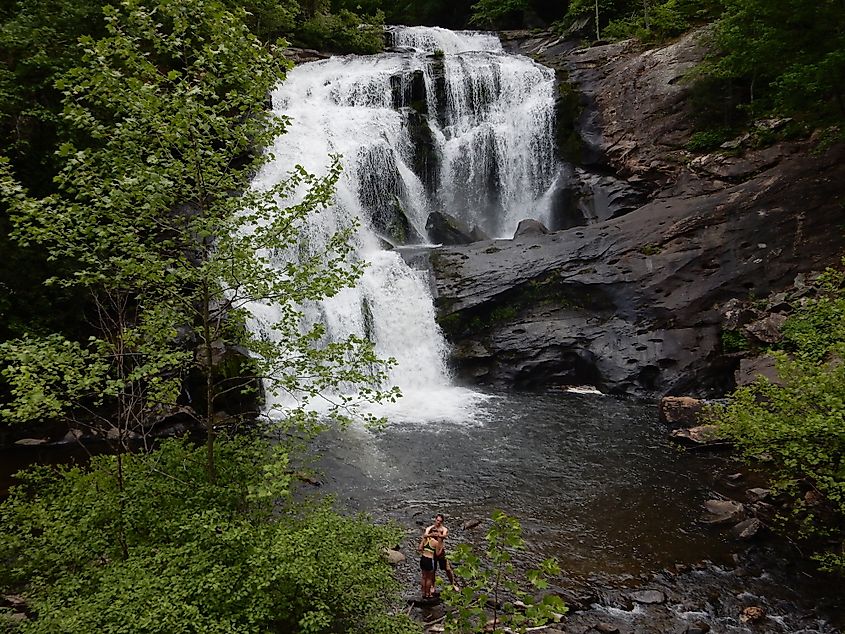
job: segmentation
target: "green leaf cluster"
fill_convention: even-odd
[[[0,620],[0,630],[22,633],[133,632],[171,634],[175,632],[309,633],[348,632],[397,634],[418,631],[406,618],[389,616],[387,609],[397,584],[382,551],[401,537],[396,529],[372,525],[365,517],[343,518],[323,503],[294,502],[289,450],[281,444],[243,437],[223,440],[215,445],[219,475],[215,485],[206,480],[203,451],[184,441],[169,441],[149,453],[122,456],[123,489],[117,485],[118,457],[104,455],[93,459],[90,467],[34,468],[20,476],[21,482],[0,507],[0,592],[15,592],[24,596],[31,619],[18,622]]]
[[[815,298],[805,298],[784,326],[784,351],[777,352],[779,373],[784,386],[775,385],[762,378],[750,386],[735,390],[728,406],[715,410],[714,414],[722,430],[751,458],[762,459],[771,466],[775,489],[789,500],[789,512],[782,517],[784,529],[811,542],[816,551],[816,557],[825,569],[845,574],[845,362],[845,275],[840,271],[830,270],[818,280]]]
[[[371,54],[382,51],[384,47],[384,13],[378,10],[370,16],[362,17],[346,9],[341,9],[336,13],[318,13],[303,22],[295,34],[295,42],[304,46],[317,49],[344,53]]]
[[[443,592],[444,601],[452,609],[447,612],[446,632],[468,633],[482,630],[492,632],[524,632],[530,627],[558,620],[568,611],[561,598],[553,593],[547,593],[539,600],[535,600],[523,589],[518,579],[516,566],[513,561],[514,553],[524,547],[519,520],[498,510],[492,514],[492,524],[485,536],[486,546],[483,555],[478,555],[467,545],[461,544],[450,554],[450,560],[456,564],[455,572],[464,582],[464,586],[458,590],[446,587]],[[535,592],[549,588],[548,579],[561,574],[556,561],[548,558],[538,568],[524,572],[526,579]]]
[[[746,88],[746,107],[752,115],[784,114],[799,116],[816,125],[841,123],[845,115],[845,100],[843,90],[845,83],[845,6],[836,0],[723,0],[724,11],[714,33],[714,41],[719,53],[705,68],[706,74],[725,82],[742,83]]]
[[[529,9],[529,0],[480,0],[473,5],[470,23],[483,28],[497,28],[517,26],[521,25],[524,13]]]
[[[254,355],[249,380],[272,379],[274,387],[304,401],[344,391],[332,404],[332,413],[343,419],[359,400],[395,398],[396,390],[373,388],[383,383],[385,364],[375,356],[370,342],[360,338],[328,343],[321,324],[303,330],[301,305],[333,295],[356,282],[364,265],[355,259],[349,241],[355,226],[343,227],[324,244],[311,246],[300,239],[306,218],[330,204],[340,170],[337,156],[330,160],[326,175],[319,178],[298,167],[274,187],[250,187],[252,176],[273,157],[267,150],[284,131],[287,121],[266,111],[266,96],[288,68],[278,49],[266,46],[248,30],[243,10],[231,11],[219,0],[190,0],[179,3],[126,0],[118,7],[105,9],[106,35],[100,39],[84,38],[81,64],[67,72],[58,84],[65,92],[63,119],[75,132],[75,140],[62,144],[56,194],[33,198],[13,177],[7,163],[0,163],[0,192],[10,210],[19,243],[47,248],[50,257],[74,260],[74,274],[53,278],[55,286],[85,289],[97,309],[96,333],[81,345],[55,338],[39,343],[31,338],[7,342],[2,349],[13,399],[7,411],[16,419],[85,413],[91,424],[142,433],[161,409],[176,405],[183,378],[200,372],[206,382],[195,405],[208,432],[208,469],[213,479],[214,413],[227,393],[243,387],[218,369],[218,351],[232,344],[242,345]],[[250,306],[268,303],[278,306],[279,318],[256,336],[243,327]],[[58,366],[61,351],[71,345],[79,356],[77,365]],[[182,327],[190,327],[198,344],[194,351],[177,336]],[[275,263],[284,253],[297,254],[282,265]]]

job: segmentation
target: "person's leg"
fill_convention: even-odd
[[[445,571],[450,584],[455,592],[459,589],[456,583],[454,573],[451,565],[449,561],[444,556],[442,560],[443,570]]]
[[[424,599],[428,596],[428,572],[425,565],[425,557],[420,557],[421,579],[421,594]]]

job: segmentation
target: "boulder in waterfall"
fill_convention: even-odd
[[[440,165],[438,148],[435,142],[433,133],[427,117],[422,114],[416,109],[406,108],[403,112],[405,117],[406,127],[412,150],[412,157],[411,166],[414,172],[420,179],[426,190],[430,192],[437,190],[439,182],[439,171]]]
[[[659,410],[659,415],[660,421],[673,427],[680,427],[684,426],[691,427],[698,425],[700,415],[704,406],[704,402],[698,399],[687,396],[668,396],[661,399]]]
[[[378,212],[373,214],[372,218],[373,226],[387,242],[393,245],[402,245],[420,242],[421,237],[408,218],[401,200],[393,195],[391,203],[381,206]]]
[[[533,219],[524,219],[520,221],[514,234],[514,238],[525,236],[538,235],[544,235],[549,233],[548,229],[544,224],[537,220]]]
[[[287,47],[284,52],[284,56],[295,64],[300,64],[327,59],[332,55],[315,49],[292,47]]]
[[[390,82],[393,107],[397,110],[404,107],[409,107],[421,114],[427,114],[427,102],[424,73],[419,69],[409,73],[405,72],[390,76]]]
[[[443,212],[432,212],[428,217],[426,224],[426,229],[432,242],[448,245],[470,244],[474,241],[471,236],[472,231],[462,220]]]
[[[662,592],[657,590],[642,590],[628,593],[628,597],[634,602],[642,604],[660,604],[665,602],[666,598]]]
[[[473,242],[477,242],[491,240],[491,237],[482,229],[476,225],[472,229],[470,233],[470,237]]]

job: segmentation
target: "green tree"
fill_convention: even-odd
[[[720,54],[708,68],[709,75],[730,80],[742,80],[748,84],[750,105],[754,113],[770,113],[803,114],[815,120],[835,119],[841,121],[845,116],[845,6],[837,0],[724,0],[724,14],[717,26],[714,39]]]
[[[213,633],[406,634],[420,630],[404,616],[392,616],[386,611],[398,585],[382,552],[401,537],[395,528],[374,526],[364,518],[343,518],[321,502],[295,502],[289,446],[243,436],[215,444],[220,469],[217,483],[208,483],[204,467],[204,450],[184,441],[168,441],[154,452],[125,456],[125,488],[116,487],[114,456],[99,456],[86,469],[37,467],[26,473],[0,508],[0,592],[23,594],[31,617],[24,621],[7,621],[0,609],[0,630],[23,634],[134,632],[138,634]]]
[[[492,516],[492,525],[485,536],[486,547],[483,556],[477,555],[469,546],[462,544],[456,547],[450,558],[456,563],[455,572],[465,583],[459,591],[448,587],[443,592],[444,601],[454,610],[447,612],[446,631],[460,633],[476,632],[481,630],[493,632],[525,632],[527,627],[559,620],[567,609],[560,597],[550,592],[536,601],[521,588],[513,560],[514,553],[524,547],[519,521],[501,511],[495,511]],[[528,570],[525,575],[533,589],[542,591],[548,588],[548,578],[561,574],[554,559],[548,559],[537,569]]]
[[[206,377],[199,405],[206,430],[208,475],[214,479],[215,405],[224,394],[240,388],[219,371],[219,350],[227,344],[242,344],[254,353],[252,378],[273,378],[273,385],[305,400],[332,392],[340,385],[377,384],[383,378],[369,342],[354,338],[344,342],[324,343],[322,325],[301,333],[299,305],[334,294],[357,279],[362,267],[350,257],[349,227],[335,235],[321,252],[305,253],[297,244],[306,216],[329,203],[338,170],[336,161],[323,179],[298,170],[269,190],[249,187],[250,178],[272,155],[258,151],[282,133],[287,121],[270,116],[265,109],[266,94],[284,74],[285,62],[249,33],[243,12],[230,12],[217,0],[146,4],[139,0],[125,0],[120,9],[106,8],[107,37],[83,40],[84,61],[61,81],[66,94],[65,117],[87,143],[62,145],[59,194],[39,199],[29,197],[7,172],[0,183],[14,212],[17,235],[24,243],[37,243],[78,263],[73,277],[55,282],[89,289],[99,307],[98,334],[82,345],[54,338],[8,342],[4,347],[10,363],[4,372],[16,398],[7,413],[22,419],[37,413],[32,399],[51,403],[41,416],[55,416],[58,411],[75,411],[90,398],[96,407],[116,405],[122,433],[138,428],[176,400],[183,377],[191,371]],[[248,307],[253,302],[276,302],[281,306],[276,339],[252,337],[242,324]],[[84,348],[93,363],[62,384],[48,366],[70,348]],[[293,250],[306,255],[281,268],[271,263],[274,253]],[[196,352],[179,341],[177,331],[190,325],[198,343]],[[341,396],[332,411],[340,417],[353,405],[354,397]],[[394,393],[363,388],[365,398],[392,398]],[[302,414],[296,420],[313,423],[315,417]],[[280,209],[281,200],[295,201]]]
[[[522,26],[524,13],[529,9],[529,0],[480,0],[472,6],[472,15],[470,19],[470,24],[486,28],[510,28]]]

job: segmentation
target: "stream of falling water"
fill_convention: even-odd
[[[443,211],[490,235],[510,235],[523,217],[544,218],[543,200],[558,170],[554,153],[554,72],[528,59],[503,53],[498,38],[489,34],[420,27],[390,27],[393,52],[370,56],[336,57],[295,67],[273,95],[273,112],[290,120],[289,130],[271,148],[275,157],[254,180],[255,187],[267,187],[285,178],[297,163],[318,176],[326,171],[331,153],[341,155],[343,170],[331,208],[311,216],[302,234],[300,249],[325,250],[332,233],[356,221],[361,224],[353,240],[356,257],[368,264],[360,284],[326,300],[305,306],[303,329],[319,321],[327,327],[327,340],[340,341],[352,335],[370,338],[380,356],[397,359],[388,381],[403,391],[402,403],[388,412],[393,419],[472,419],[478,394],[453,386],[447,363],[448,347],[436,322],[428,272],[409,267],[397,251],[383,248],[386,242],[398,245],[429,242],[425,225],[431,211]],[[273,336],[271,325],[278,317],[277,306],[254,306],[251,327]],[[279,254],[276,264],[281,267],[297,253]],[[268,408],[284,405],[270,396]]]

